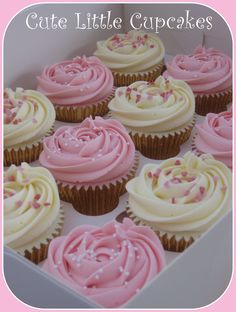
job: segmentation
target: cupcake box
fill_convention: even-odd
[[[232,247],[232,213],[230,210],[226,215],[215,224],[189,247],[182,253],[170,252],[166,251],[167,265],[165,269],[149,284],[137,293],[123,308],[194,308],[206,305],[217,299],[226,289],[230,281],[232,269],[231,257]],[[99,308],[100,306],[82,296],[50,276],[41,269],[43,262],[38,265],[34,264],[7,247],[5,247],[4,254],[5,259],[4,264],[5,278],[9,287],[18,298],[27,304],[41,308]],[[65,213],[64,224],[62,234],[67,234],[76,226],[84,224],[102,225],[111,220],[124,211],[127,202],[128,194],[126,193],[120,197],[119,205],[112,211],[106,214],[99,216],[89,216],[83,215],[74,210],[70,203],[62,202]],[[196,133],[194,129],[189,140],[182,145],[179,155],[182,155],[191,149],[191,145],[192,139]],[[140,154],[140,161],[137,175],[145,163],[160,163],[162,160],[150,160]],[[55,130],[63,125],[69,125],[56,120],[55,126]],[[90,56],[95,48],[95,41],[90,44]],[[196,123],[202,122],[205,117],[197,116]],[[68,56],[72,56],[74,47],[67,47],[68,52],[72,53]],[[52,64],[54,60],[50,61],[44,59],[44,64]],[[40,165],[38,161],[32,163],[33,166]],[[57,59],[66,59],[65,55]],[[95,35],[99,39],[99,32]],[[24,282],[24,287],[22,287],[22,279]],[[79,41],[75,45],[80,46]],[[103,39],[107,36],[103,35]]]

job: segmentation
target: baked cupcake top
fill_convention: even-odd
[[[136,226],[130,219],[125,219],[122,224],[115,221],[110,222],[101,227],[89,225],[83,225],[74,229],[66,236],[62,236],[54,239],[50,244],[48,253],[48,257],[43,268],[55,277],[88,298],[107,308],[113,308],[121,306],[136,294],[143,286],[157,275],[165,267],[165,257],[163,248],[158,238],[150,228],[142,226]]]
[[[17,167],[13,164],[4,174],[4,240],[5,244],[13,248],[18,248],[35,241],[51,227],[58,217],[60,207],[60,203],[57,186],[52,175],[47,169],[40,167],[31,167],[26,163],[22,163],[21,166]]]
[[[41,138],[47,134],[54,124],[55,118],[55,113],[54,108],[50,101],[44,95],[37,91],[31,90],[25,90],[21,88],[16,88],[16,92],[9,88],[4,90],[4,148],[18,147],[18,146],[30,144],[41,140]]]
[[[185,80],[191,87],[194,93],[199,94],[208,94],[220,92],[228,90],[232,85],[232,62],[230,57],[219,51],[215,49],[211,48],[207,48],[199,46],[194,50],[193,54],[187,55],[176,55],[171,61],[166,63],[167,71],[163,74],[166,76],[172,76],[173,78]]]
[[[110,37],[106,40],[97,42],[97,49],[94,54],[101,59],[101,61],[109,67],[112,71],[124,73],[133,73],[145,71],[150,69],[161,63],[164,57],[165,51],[163,43],[157,35],[152,33],[146,33],[142,31],[138,31],[132,30],[127,33],[123,34],[117,34]]]
[[[216,160],[209,154],[204,154],[199,157],[188,151],[183,157],[170,158],[164,161],[159,165],[155,164],[147,164],[143,167],[139,176],[129,181],[126,186],[129,195],[128,204],[132,212],[139,218],[165,232],[183,232],[200,233],[206,230],[226,212],[229,210],[232,204],[232,193],[231,189],[232,179],[231,172],[223,163]]]
[[[203,122],[196,125],[197,130],[197,134],[194,141],[194,145],[200,153],[209,153],[213,155],[217,160],[224,162],[227,166],[232,167],[232,151],[233,147],[232,142],[232,111],[227,111],[217,114],[211,113],[207,114]]]
[[[109,108],[112,112],[112,116],[126,126],[140,131],[149,132],[163,132],[177,129],[192,121],[195,109],[195,99],[190,87],[183,81],[170,78],[170,80],[160,76],[154,82],[138,81],[127,87],[121,87],[116,89],[115,96],[109,104]]]
[[[113,77],[111,72],[98,58],[93,56],[89,57],[84,56],[79,58],[79,56],[71,60],[63,61],[44,68],[42,74],[37,77],[38,81],[38,90],[45,94],[52,102],[53,104],[60,105],[84,105],[96,103],[104,99],[111,94],[113,86]]]
[[[83,183],[93,184],[110,182],[114,179],[118,178],[127,173],[131,168],[133,164],[135,151],[134,145],[130,137],[124,127],[117,121],[110,119],[106,120],[100,117],[93,119],[90,117],[84,120],[81,124],[74,126],[65,126],[60,128],[50,137],[45,138],[43,151],[40,156],[40,163],[51,171],[56,179],[62,182],[79,184]]]

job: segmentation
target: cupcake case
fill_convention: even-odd
[[[182,253],[178,253],[165,251],[167,260],[167,265],[161,274],[145,287],[122,308],[196,308],[209,304],[218,298],[225,290],[230,282],[232,270],[232,212],[230,211],[187,249]],[[50,276],[41,269],[43,262],[38,265],[35,265],[6,246],[4,249],[4,269],[6,282],[11,290],[19,299],[27,304],[40,308],[99,308],[98,305],[88,300]],[[79,225],[84,224],[102,225],[120,214],[126,208],[127,193],[120,197],[119,206],[111,212],[101,216],[87,216],[79,214],[69,203],[62,202],[65,212],[65,221],[62,234],[66,234],[73,228]],[[196,134],[194,129],[189,140],[182,145],[179,155],[182,155],[191,149],[192,138]],[[162,160],[153,160],[146,158],[139,153],[140,159],[137,174],[145,163],[160,163]],[[56,120],[55,128],[65,124]],[[197,123],[202,121],[205,117],[197,116]],[[32,165],[39,165],[38,161],[32,163]],[[76,11],[72,5],[71,12]],[[104,6],[100,11],[104,11]],[[99,37],[98,32],[95,36]]]

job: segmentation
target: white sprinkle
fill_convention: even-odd
[[[110,256],[110,260],[113,260],[115,258],[112,256]]]
[[[121,273],[124,271],[122,266],[120,266],[118,270],[119,270],[120,274]]]
[[[124,285],[127,286],[128,284],[127,280],[126,282],[125,280]]]
[[[103,155],[100,153],[99,152],[98,157],[101,157]]]
[[[115,250],[112,248],[111,251],[113,254]]]
[[[69,143],[65,142],[65,146],[68,146],[68,144]]]
[[[101,268],[97,271],[100,273],[103,273],[104,272],[103,268]]]
[[[138,249],[135,245],[134,250],[137,251],[138,251]]]
[[[100,276],[99,275],[95,275],[95,279],[98,280],[100,279]]]
[[[52,157],[49,155],[46,157],[49,159]]]
[[[130,274],[130,272],[126,271],[124,274],[127,276],[131,275]]]
[[[127,145],[130,145],[130,142],[127,142]]]
[[[59,260],[57,263],[57,265],[61,265],[63,263]]]

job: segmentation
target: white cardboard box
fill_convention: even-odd
[[[168,265],[163,272],[124,306],[127,308],[194,308],[206,305],[217,299],[225,290],[231,278],[232,266],[232,213],[229,212],[190,247],[182,253],[166,252]],[[31,7],[17,15],[10,25],[6,33],[4,52],[4,72],[5,86],[15,87],[34,88],[36,84],[35,76],[41,72],[43,66],[63,59],[85,53],[89,56],[95,49],[95,42],[110,35],[109,31],[82,33],[75,31],[48,33],[37,31],[33,33],[27,30],[24,25],[25,17],[30,11],[38,12],[45,15],[49,12],[54,12],[59,15],[71,17],[74,12],[102,12],[110,10],[123,17],[125,21],[123,31],[127,30],[127,19],[131,11],[142,10],[146,15],[158,11],[158,15],[165,14],[172,8],[173,12],[184,10],[185,6],[157,4],[141,6],[136,5],[108,4],[78,4],[50,5],[46,4]],[[8,248],[4,249],[4,270],[7,283],[15,295],[24,302],[33,306],[44,308],[94,308],[99,307],[62,284],[41,270],[41,264],[38,267]],[[110,220],[124,210],[127,194],[121,197],[119,205],[114,211],[103,216],[90,217],[81,215],[74,210],[70,204],[64,202],[65,212],[65,223],[63,233],[67,233],[74,227],[80,224],[87,223],[101,225]],[[187,37],[182,32],[174,33],[165,29],[160,35],[168,48],[166,53],[174,55],[176,46],[173,42],[173,38],[178,38],[178,45],[182,52],[186,51],[186,46],[190,39],[189,32]],[[216,36],[217,48],[225,49],[225,39],[227,43],[227,49],[231,49],[231,38],[228,30],[221,18],[214,13],[220,31],[212,31],[214,35],[206,34],[206,42],[212,42],[212,37]],[[203,14],[208,9],[204,7],[195,5],[187,6],[197,14]],[[203,33],[199,31],[190,35],[199,43],[202,39]],[[181,155],[191,148],[191,139],[181,147]],[[19,47],[17,58],[15,52],[15,45],[19,46],[16,38],[21,38],[21,43],[23,48]],[[142,156],[139,168],[146,162],[161,162],[148,159]],[[56,122],[57,127],[63,123]],[[193,45],[194,40],[190,40]],[[198,121],[203,118],[198,117]]]

